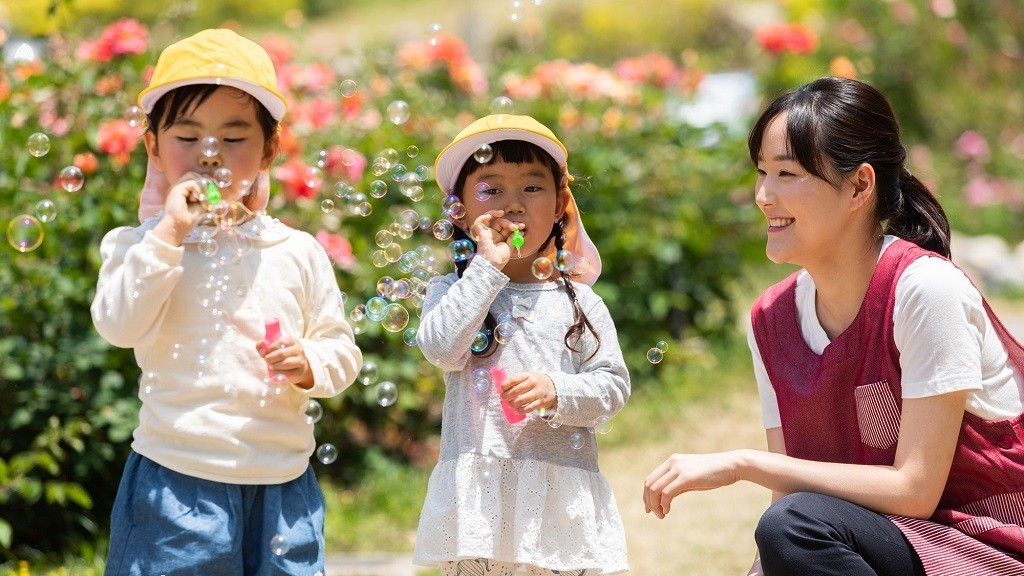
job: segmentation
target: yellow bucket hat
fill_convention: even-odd
[[[200,84],[211,84],[231,86],[247,92],[263,104],[275,119],[281,121],[287,109],[287,103],[283,95],[278,92],[276,73],[270,57],[260,45],[227,29],[208,29],[170,45],[159,56],[150,85],[139,94],[139,104],[148,115],[156,102],[171,90],[182,86]]]
[[[495,114],[478,119],[461,131],[450,144],[441,151],[435,163],[435,179],[442,190],[447,194],[452,194],[458,176],[464,165],[482,145],[507,140],[525,141],[536,145],[552,156],[568,180],[573,180],[567,169],[567,150],[550,129],[533,118],[525,115]],[[568,192],[569,200],[566,207],[567,220],[564,229],[566,241],[563,247],[571,252],[577,263],[586,258],[587,265],[577,265],[573,272],[576,280],[592,286],[601,273],[602,265],[599,252],[585,231],[577,204],[570,188]]]

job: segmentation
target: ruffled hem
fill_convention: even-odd
[[[628,570],[624,531],[611,487],[601,473],[530,460],[512,460],[466,452],[455,459],[440,462],[432,472],[418,530],[414,560],[415,564],[428,565],[465,558],[489,558],[501,561],[528,564],[554,570],[592,569],[608,575]]]

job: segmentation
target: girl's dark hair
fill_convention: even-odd
[[[950,254],[950,226],[943,209],[929,189],[908,171],[905,165],[907,153],[900,141],[899,128],[890,104],[878,90],[860,81],[835,77],[824,77],[780,96],[763,111],[749,134],[748,148],[751,159],[756,166],[760,156],[763,136],[770,122],[781,113],[788,114],[786,125],[789,153],[809,172],[837,187],[841,178],[853,172],[863,163],[871,165],[876,175],[877,198],[875,215],[880,222],[885,222],[885,232],[905,239],[948,258]]]
[[[184,113],[200,105],[222,86],[214,84],[194,84],[179,87],[172,90],[157,100],[147,118],[148,129],[156,136],[161,129],[169,128]],[[265,141],[269,141],[276,132],[278,123],[266,107],[251,95],[243,91],[244,97],[249,98],[256,106],[256,112],[257,120],[261,128]]]
[[[517,140],[504,140],[489,144],[493,152],[492,158],[486,164],[467,160],[461,169],[452,192],[461,198],[463,188],[468,177],[482,167],[500,161],[517,164],[536,161],[546,165],[551,171],[559,190],[568,186],[568,178],[556,161],[540,147],[528,142]],[[579,303],[568,271],[559,271],[573,307],[574,323],[567,331],[564,337],[565,346],[575,352],[582,352],[576,347],[585,330],[589,330],[597,339],[597,347],[591,355],[595,354],[600,345],[600,336],[589,321]],[[475,356],[488,357],[496,351],[498,344],[493,334],[497,323],[492,313],[488,310],[483,330],[488,339],[487,347],[480,351],[472,351]],[[565,242],[564,222],[568,216],[564,216],[553,224],[551,233],[543,245],[539,248],[538,253],[546,251],[553,239],[556,250],[562,250]],[[468,240],[476,251],[476,243],[460,227],[454,226],[454,240]],[[461,278],[469,262],[469,260],[455,262],[457,274]]]

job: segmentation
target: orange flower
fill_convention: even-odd
[[[96,94],[101,96],[119,93],[123,86],[123,79],[118,75],[112,75],[108,76],[104,76],[98,79],[94,89]]]
[[[73,158],[72,164],[82,170],[83,174],[88,175],[94,174],[98,168],[98,160],[95,154],[91,152],[82,153],[76,154]]]
[[[830,73],[834,76],[855,79],[857,78],[857,74],[856,67],[850,59],[844,56],[837,56],[830,62]]]

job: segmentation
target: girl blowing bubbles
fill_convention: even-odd
[[[112,229],[104,238],[100,249],[103,260],[91,313],[98,332],[113,345],[133,348],[142,373],[139,422],[114,506],[106,575],[198,574],[313,575],[324,571],[323,498],[308,459],[315,446],[312,424],[302,411],[311,398],[335,396],[352,383],[360,368],[362,357],[344,317],[339,291],[328,257],[313,237],[283,225],[262,212],[267,199],[266,172],[277,150],[277,126],[286,109],[269,56],[256,44],[228,30],[206,30],[170,46],[159,57],[150,86],[139,96],[150,127],[144,138],[151,166],[140,210],[141,226]],[[217,180],[217,188],[207,188],[206,180]]]
[[[749,335],[769,451],[741,450],[715,454],[675,454],[647,477],[643,497],[647,510],[663,518],[675,497],[687,491],[715,489],[744,479],[773,490],[774,500],[753,534],[760,554],[750,574],[781,575],[972,575],[1024,576],[1024,348],[1010,335],[966,276],[950,262],[949,223],[934,195],[904,167],[906,156],[893,112],[883,95],[866,83],[840,78],[822,78],[778,98],[760,115],[748,139],[750,156],[757,168],[756,201],[766,218],[767,254],[771,261],[796,264],[804,268],[765,292],[753,306]]]
[[[418,530],[414,562],[440,566],[444,575],[511,575],[522,566],[529,574],[610,574],[627,570],[624,532],[611,489],[598,468],[596,440],[589,428],[620,411],[630,393],[629,379],[611,318],[602,300],[590,288],[600,271],[600,256],[586,235],[569,184],[566,150],[550,130],[529,116],[497,115],[481,118],[463,130],[439,156],[434,170],[440,187],[465,203],[465,215],[457,219],[456,238],[475,241],[475,257],[457,264],[457,273],[433,279],[427,290],[417,341],[428,361],[443,369],[446,388],[439,462],[431,476]],[[590,262],[577,281],[568,270],[551,277],[532,271],[539,256],[555,259],[556,250],[569,250],[577,260]],[[486,379],[491,367],[509,375],[497,381],[501,396]],[[504,415],[499,400],[508,402],[510,419]],[[482,330],[487,336],[487,347],[480,346]]]

